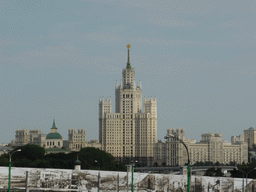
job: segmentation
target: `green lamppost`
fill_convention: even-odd
[[[22,150],[20,149],[16,150],[18,151],[14,151],[11,153],[9,153],[9,177],[8,188],[8,192],[10,192],[11,180],[11,158],[12,154],[16,152],[20,152]]]
[[[246,175],[246,173],[244,171],[240,170],[236,167],[235,170],[238,171],[242,172],[243,176],[243,181],[242,192],[244,192],[244,175]]]
[[[256,168],[255,166],[255,168],[246,173],[246,192],[248,192],[247,180],[249,173],[255,170]]]
[[[134,188],[132,187],[134,187],[133,183],[134,177],[133,176],[134,172],[134,168],[136,164],[138,161],[136,160],[134,164],[132,160],[131,162],[132,170],[132,177],[131,181],[132,179],[131,192],[134,192]]]
[[[187,171],[187,192],[190,192],[190,162],[189,153],[188,149],[186,145],[183,141],[183,140],[176,136],[171,134],[169,134],[165,136],[164,139],[174,138],[176,139],[183,144],[186,149],[188,158]]]
[[[96,159],[95,161],[98,165],[99,166],[98,179],[98,192],[100,191],[100,165]]]

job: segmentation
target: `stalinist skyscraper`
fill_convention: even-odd
[[[115,113],[112,113],[111,106],[111,98],[108,99],[100,98],[99,105],[99,140],[102,145],[102,149],[109,153],[111,153],[115,158],[128,163],[131,160],[137,160],[141,163],[148,165],[152,165],[153,157],[153,144],[157,142],[157,105],[156,98],[144,98],[143,111],[142,108],[142,88],[141,81],[137,87],[135,81],[135,70],[131,67],[129,50],[131,45],[127,44],[128,52],[128,56],[126,68],[123,69],[122,74],[122,79],[120,83],[116,82],[115,91]]]

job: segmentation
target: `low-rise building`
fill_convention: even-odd
[[[247,142],[243,142],[242,140],[234,142],[223,141],[222,137],[222,133],[201,133],[201,142],[197,142],[194,140],[185,140],[185,129],[167,129],[167,135],[170,134],[180,138],[184,142],[188,149],[190,158],[190,163],[193,164],[197,162],[211,162],[215,163],[217,162],[225,164],[229,164],[231,162],[235,162],[239,164],[248,162],[248,147]],[[188,162],[187,152],[183,144],[175,138],[171,137],[166,140],[166,143],[158,142],[154,147],[154,163],[158,165],[165,164],[171,166],[181,166]],[[165,152],[160,152],[158,151],[160,148],[165,150]]]

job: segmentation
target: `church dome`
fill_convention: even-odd
[[[62,139],[62,136],[58,133],[49,133],[48,135],[47,133],[46,139]]]
[[[47,133],[46,139],[62,139],[62,137],[58,132],[58,127],[57,129],[55,122],[55,118],[53,121],[52,129],[51,127],[51,131],[48,135]]]
[[[78,159],[73,163],[76,165],[81,165],[81,161]]]

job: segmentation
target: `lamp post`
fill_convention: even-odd
[[[184,142],[183,140],[176,136],[171,134],[169,134],[165,136],[164,139],[174,138],[176,139],[183,144],[186,149],[188,158],[187,171],[187,192],[190,192],[190,163],[189,152],[187,146]]]
[[[256,166],[255,168],[246,173],[246,192],[248,192],[248,191],[247,188],[248,190],[247,182],[247,178],[249,173],[256,169]]]
[[[117,162],[118,168],[117,182],[117,192],[119,192],[119,162]]]
[[[247,174],[243,171],[238,169],[238,168],[234,168],[238,171],[241,171],[243,175],[243,185],[242,192],[244,192],[244,175],[245,175]]]
[[[10,192],[11,180],[11,158],[12,154],[16,152],[20,152],[21,150],[22,149],[17,149],[19,150],[14,151],[11,153],[9,153],[9,177],[8,188],[8,192]]]
[[[98,192],[99,192],[100,188],[100,165],[96,159],[95,161],[98,165],[99,166],[98,179]]]
[[[133,175],[134,171],[134,168],[135,164],[139,161],[136,160],[134,164],[132,160],[131,162],[132,170],[132,179],[131,192],[134,192],[133,185],[133,179],[134,179]]]

